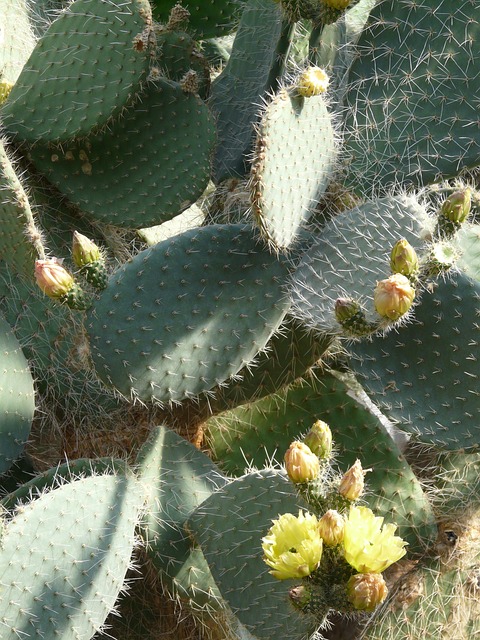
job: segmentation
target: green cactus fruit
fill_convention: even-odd
[[[477,166],[479,157],[480,135],[471,124],[477,121],[477,107],[469,98],[480,91],[480,61],[474,54],[473,43],[478,40],[480,29],[477,20],[478,6],[469,0],[461,0],[453,5],[446,0],[423,0],[415,5],[412,18],[412,5],[393,0],[377,3],[371,12],[368,23],[357,44],[355,58],[350,69],[345,103],[347,174],[349,184],[360,186],[366,194],[400,184],[424,185],[458,173],[459,168]]]
[[[8,470],[16,459],[20,456],[30,432],[35,408],[35,399],[33,378],[30,372],[28,363],[10,326],[0,317],[0,350],[1,356],[0,379],[0,474]]]
[[[434,293],[425,293],[415,311],[415,323],[401,328],[398,332],[356,345],[351,365],[369,394],[386,415],[399,422],[400,426],[423,442],[447,449],[478,449],[480,406],[478,388],[479,375],[476,348],[480,337],[477,318],[479,312],[480,284],[459,273],[448,281],[440,281]]]
[[[74,141],[60,148],[35,146],[30,151],[31,158],[39,170],[72,201],[94,220],[122,227],[137,228],[157,224],[171,218],[187,207],[201,195],[208,183],[210,167],[210,158],[215,139],[213,121],[207,106],[196,96],[184,93],[179,84],[163,79],[146,84],[141,103],[127,110],[124,116],[100,134],[87,140]],[[132,188],[132,181],[143,184],[140,190]]]
[[[423,245],[432,225],[425,210],[413,197],[401,196],[389,196],[366,203],[335,217],[325,226],[315,242],[307,251],[291,278],[291,290],[293,302],[293,315],[313,330],[341,334],[343,329],[336,317],[335,310],[338,299],[346,299],[361,306],[365,316],[361,318],[361,328],[367,328],[372,323],[378,324],[378,317],[374,305],[374,292],[377,282],[386,279],[390,274],[390,253],[392,245],[397,239],[405,238],[417,251]],[[349,327],[346,336],[352,336]],[[381,326],[390,322],[386,320]]]
[[[2,637],[8,640],[38,636],[47,638],[60,637],[65,640],[89,639],[100,629],[123,587],[124,576],[130,565],[132,551],[135,545],[135,531],[144,495],[134,478],[118,475],[103,475],[80,479],[52,490],[26,505],[4,522],[0,560],[3,587],[0,596],[0,614],[2,621]]]
[[[188,23],[189,30],[193,31],[194,35],[197,39],[204,39],[222,36],[232,31],[236,26],[237,22],[236,18],[239,10],[239,3],[235,0],[215,0],[195,4],[190,2],[184,2],[189,14]],[[160,22],[165,23],[169,22],[172,8],[181,3],[176,0],[151,0],[153,17]]]
[[[359,458],[364,468],[373,468],[366,478],[369,491],[364,497],[367,503],[376,513],[399,525],[400,535],[410,543],[409,552],[423,551],[428,540],[432,540],[436,534],[435,522],[431,507],[418,481],[393,440],[386,432],[379,418],[364,407],[345,383],[332,376],[322,376],[317,382],[301,383],[250,404],[241,406],[206,421],[207,438],[215,459],[226,473],[241,474],[247,464],[259,469],[274,458],[281,460],[290,443],[305,434],[317,419],[324,419],[331,428],[340,466],[345,468]]]
[[[78,136],[88,135],[92,129],[100,127],[121,111],[139,89],[148,69],[150,44],[151,12],[147,0],[135,0],[128,4],[115,0],[106,3],[95,0],[75,0],[51,25],[37,44],[0,112],[6,130],[20,140],[32,142],[63,141]]]
[[[273,69],[279,72],[284,61],[288,38],[282,37],[282,15],[279,6],[271,0],[250,0],[245,6],[228,61],[222,72],[212,84],[209,104],[217,120],[218,138],[213,167],[213,179],[217,184],[226,178],[244,176],[248,170],[248,161],[246,157],[250,153],[254,135],[254,125],[258,119],[258,106],[271,88]]]
[[[288,248],[295,238],[301,225],[307,221],[331,178],[335,164],[337,147],[332,120],[324,99],[321,95],[304,98],[284,89],[266,107],[259,125],[252,170],[251,184],[253,212],[263,235],[275,251]]]
[[[270,337],[281,323],[289,305],[281,286],[288,270],[286,264],[277,260],[262,248],[250,227],[242,225],[212,225],[183,233],[143,251],[116,272],[92,309],[88,320],[94,365],[102,381],[112,385],[125,397],[162,403],[177,402],[209,390],[234,376],[264,348]]]
[[[293,487],[279,471],[266,470],[244,476],[228,484],[222,489],[212,494],[196,511],[187,523],[201,547],[222,595],[240,621],[255,638],[269,640],[275,637],[280,637],[285,640],[296,640],[314,630],[316,624],[310,617],[300,614],[289,601],[289,589],[296,584],[291,580],[277,580],[272,577],[262,559],[261,539],[266,535],[273,519],[284,513],[298,514],[300,503]]]

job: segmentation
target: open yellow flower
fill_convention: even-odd
[[[376,517],[368,507],[355,506],[350,508],[349,514],[345,523],[343,545],[344,549],[344,556],[348,563],[360,573],[379,573],[404,556],[406,552],[405,547],[407,543],[401,538],[394,535],[397,526],[393,524],[383,524],[383,517]]]
[[[311,574],[318,566],[321,560],[323,544],[318,528],[318,522],[315,515],[299,511],[298,517],[288,513],[279,516],[278,520],[274,520],[273,524],[268,533],[262,540],[262,546],[264,553],[264,559],[267,565],[271,567],[270,573],[277,579],[302,578]]]

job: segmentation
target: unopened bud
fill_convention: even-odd
[[[356,610],[371,612],[375,610],[377,606],[384,601],[388,593],[387,586],[381,573],[368,573],[366,574],[357,574],[352,576],[347,583],[347,598]]]
[[[303,441],[319,459],[326,459],[330,458],[333,444],[332,433],[328,424],[321,420],[317,420],[312,426],[310,430],[305,436]]]
[[[36,260],[35,267],[35,276],[37,284],[44,293],[51,298],[58,299],[62,297],[70,291],[74,285],[74,278],[62,265],[62,261],[54,258],[43,260]]]
[[[394,274],[398,273],[410,278],[414,277],[417,273],[419,268],[419,262],[417,254],[415,250],[406,239],[398,240],[391,251],[390,262],[391,269]]]
[[[373,324],[367,321],[366,315],[364,310],[359,303],[349,298],[338,298],[335,303],[334,311],[336,320],[342,327],[347,335],[360,337],[372,333],[376,328]]]
[[[320,463],[318,458],[305,443],[294,441],[285,454],[284,460],[287,473],[291,481],[296,484],[309,482],[315,479],[319,475],[320,469]]]
[[[461,225],[467,218],[470,212],[471,207],[472,193],[471,189],[467,187],[452,194],[445,200],[440,209],[440,215],[451,222]]]
[[[347,500],[354,501],[358,499],[364,492],[364,476],[369,470],[363,470],[360,460],[357,459],[353,466],[345,473],[340,483],[338,490],[340,494]]]
[[[311,597],[311,593],[309,589],[304,585],[300,585],[289,590],[289,596],[294,606],[302,610],[309,604]]]
[[[322,94],[326,91],[329,85],[329,78],[326,72],[321,68],[313,66],[303,71],[298,80],[296,88],[298,94],[304,97],[310,97]]]
[[[95,262],[101,258],[101,253],[99,247],[91,240],[84,235],[74,230],[73,236],[72,249],[72,258],[75,265],[80,268],[88,264]]]
[[[320,518],[318,526],[320,535],[327,546],[335,546],[339,544],[343,541],[345,525],[345,521],[342,515],[337,510],[329,510]]]
[[[377,283],[374,293],[374,302],[376,310],[382,318],[387,318],[391,320],[397,320],[408,312],[412,305],[415,295],[415,290],[406,276],[396,273],[388,278]]]

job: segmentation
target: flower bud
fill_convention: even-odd
[[[377,282],[374,293],[374,302],[376,310],[380,316],[393,320],[397,320],[409,311],[412,305],[415,295],[415,291],[406,276],[396,273],[388,278]]]
[[[51,298],[56,299],[62,298],[66,294],[74,287],[74,278],[62,265],[60,260],[53,258],[44,260],[36,260],[35,267],[35,276],[37,284],[44,293]]]
[[[289,590],[289,596],[294,606],[301,610],[305,608],[309,604],[311,597],[311,593],[309,589],[304,585],[300,585]]]
[[[376,328],[373,324],[367,321],[364,310],[359,303],[350,298],[337,298],[334,310],[336,319],[348,335],[360,337],[372,333]]]
[[[348,599],[352,604],[356,610],[371,612],[380,604],[384,601],[388,593],[388,590],[385,581],[380,573],[372,573],[360,574],[362,573],[351,576],[347,583],[347,595]]]
[[[294,483],[305,483],[313,480],[319,475],[320,469],[320,463],[318,458],[307,445],[301,442],[296,441],[291,444],[284,457],[285,464],[287,473],[290,479]]]
[[[325,544],[329,546],[335,546],[339,544],[343,541],[345,522],[344,518],[338,511],[330,509],[319,519],[319,532]]]
[[[74,230],[73,236],[72,249],[72,258],[75,265],[80,268],[88,264],[98,261],[101,257],[101,253],[99,247],[92,241],[82,234]]]
[[[460,225],[465,221],[469,214],[471,207],[472,193],[471,189],[467,187],[452,194],[445,200],[440,209],[440,216],[445,218],[451,222]]]
[[[357,459],[353,466],[345,473],[340,483],[338,490],[340,494],[346,499],[351,501],[355,501],[363,494],[364,488],[364,476],[371,469],[363,470],[360,460]]]
[[[322,459],[326,459],[330,458],[333,444],[332,433],[328,424],[321,420],[317,420],[312,426],[310,430],[305,436],[303,441],[318,458]]]
[[[417,254],[415,250],[406,239],[400,239],[394,246],[391,252],[390,263],[391,269],[394,274],[399,273],[409,278],[413,276],[418,272],[419,266],[419,262]]]
[[[15,84],[8,81],[4,80],[0,82],[0,104],[3,104],[7,99],[14,85]]]
[[[323,69],[313,66],[303,71],[298,80],[296,88],[298,94],[304,97],[309,97],[322,94],[326,91],[329,85],[329,79],[327,74]]]

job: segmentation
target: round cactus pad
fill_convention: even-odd
[[[151,21],[151,11],[147,0],[134,0],[127,3],[120,0],[101,2],[97,0],[75,0],[52,24],[37,44],[16,82],[1,112],[3,123],[7,131],[26,141],[58,141],[89,134],[92,128],[102,126],[131,100],[148,68],[148,32]]]
[[[286,265],[270,255],[255,237],[251,227],[242,225],[213,225],[191,230],[160,243],[142,252],[115,273],[90,313],[89,326],[94,364],[99,376],[125,396],[163,403],[192,397],[228,380],[254,359],[283,320],[289,304],[282,290],[287,271]]]

